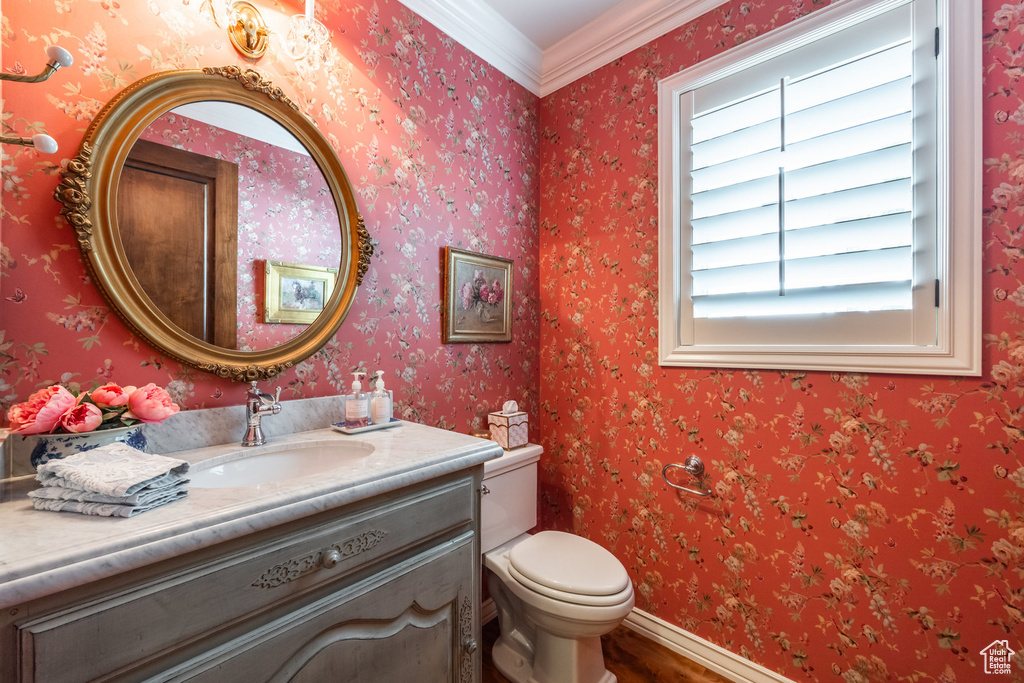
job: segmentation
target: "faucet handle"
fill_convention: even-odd
[[[279,403],[280,394],[282,389],[280,385],[276,388],[276,392],[273,397],[268,393],[260,391],[257,386],[257,381],[251,381],[251,387],[248,392],[248,395],[252,398],[256,398],[262,403],[268,405]]]
[[[276,394],[272,396],[272,395],[266,392],[261,392],[257,391],[256,395],[263,405],[271,406],[279,403],[281,388],[279,385],[276,390]]]

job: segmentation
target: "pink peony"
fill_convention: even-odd
[[[151,383],[137,389],[126,387],[126,392],[131,389],[128,402],[128,410],[123,417],[130,419],[137,419],[143,422],[150,423],[159,422],[177,413],[180,409],[170,398],[169,394],[162,388]]]
[[[90,397],[95,404],[102,407],[117,407],[127,404],[129,399],[129,393],[119,386],[115,384],[107,384],[96,389],[91,392]]]
[[[59,422],[61,427],[69,433],[77,433],[90,432],[94,430],[101,424],[103,419],[101,410],[95,405],[88,403],[81,403],[76,406],[66,411],[60,418]]]
[[[76,405],[76,399],[74,395],[61,385],[54,385],[40,390],[32,394],[27,401],[11,407],[7,414],[11,425],[10,433],[35,434],[51,432],[56,426],[61,416]]]

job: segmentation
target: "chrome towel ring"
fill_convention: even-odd
[[[666,464],[662,472],[665,482],[672,487],[693,495],[704,497],[711,495],[712,491],[708,489],[694,489],[676,484],[669,480],[667,473],[670,468],[681,468],[693,476],[699,478],[704,472],[704,464],[698,456],[692,455],[686,458],[683,464],[673,463]]]

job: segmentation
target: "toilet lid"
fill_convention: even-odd
[[[607,550],[585,538],[557,531],[543,531],[515,545],[509,553],[509,567],[527,579],[541,586],[565,593],[584,596],[609,596],[619,594],[630,585],[629,575],[619,561]]]

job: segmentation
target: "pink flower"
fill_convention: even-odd
[[[96,429],[102,422],[102,411],[95,405],[88,403],[81,403],[76,406],[68,410],[60,417],[59,424],[65,430],[70,433],[77,433],[90,432]]]
[[[117,407],[127,404],[129,399],[129,394],[122,388],[115,384],[107,384],[92,391],[90,395],[91,399],[96,405],[104,407]]]
[[[485,301],[489,301],[491,294],[491,290],[489,286],[485,284],[482,284],[479,290],[479,294],[480,298]]]
[[[11,433],[34,434],[51,432],[58,423],[61,416],[76,405],[76,399],[74,395],[61,385],[53,385],[33,393],[27,401],[11,407],[7,414],[11,425]]]
[[[159,422],[177,413],[180,409],[170,398],[169,394],[162,388],[151,383],[137,389],[126,387],[126,391],[131,389],[128,402],[128,410],[123,417],[130,419],[137,419],[143,422],[150,423]]]

